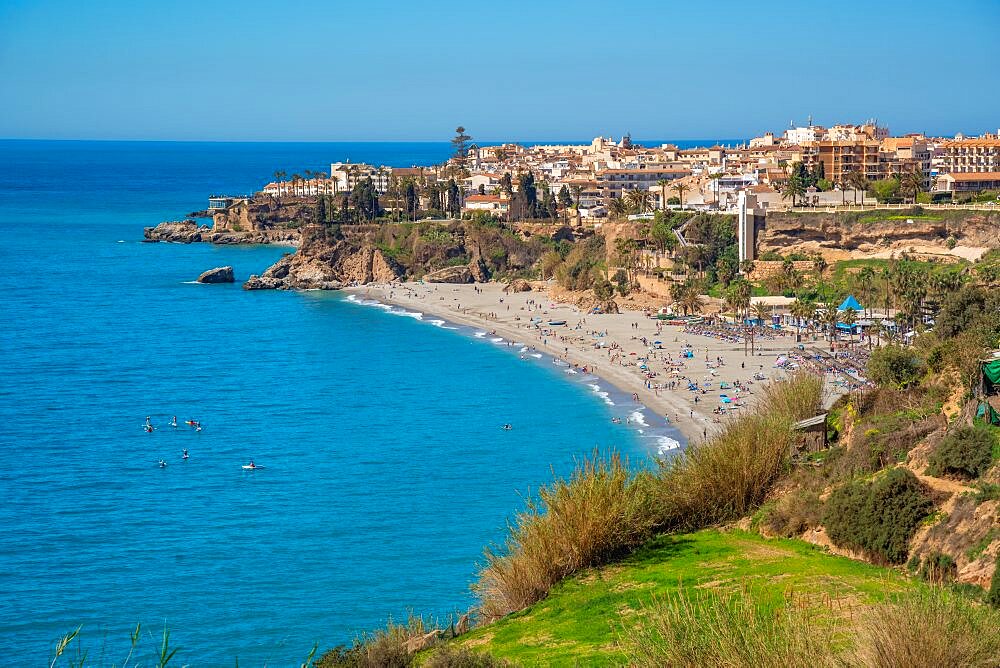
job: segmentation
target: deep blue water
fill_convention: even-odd
[[[656,445],[608,419],[635,407],[605,405],[585,385],[566,382],[557,367],[543,361],[526,362],[488,341],[351,303],[339,294],[242,291],[237,285],[206,286],[187,283],[205,269],[232,263],[240,280],[265,268],[286,249],[139,244],[143,227],[203,207],[208,192],[246,192],[267,181],[274,170],[319,169],[339,158],[397,165],[428,164],[447,157],[448,144],[235,144],[0,141],[0,544],[0,642],[7,665],[41,664],[57,638],[78,625],[91,658],[122,662],[135,622],[145,625],[141,649],[148,654],[165,624],[184,664],[290,665],[302,660],[315,642],[326,648],[409,610],[441,615],[468,607],[475,564],[485,544],[502,537],[504,522],[525,493],[594,448],[614,448],[643,461]],[[173,415],[202,420],[203,432],[166,425]],[[266,469],[245,473],[240,466],[252,458]],[[147,414],[159,428],[150,435],[140,428]]]

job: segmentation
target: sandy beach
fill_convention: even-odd
[[[758,390],[767,382],[785,377],[785,371],[774,367],[775,358],[796,348],[794,333],[756,341],[755,356],[745,355],[743,344],[720,340],[714,337],[685,332],[681,326],[667,325],[637,310],[614,314],[588,314],[573,305],[551,301],[547,293],[539,291],[506,293],[502,284],[455,284],[410,283],[387,285],[369,285],[345,290],[361,298],[372,299],[482,329],[513,341],[519,341],[594,373],[628,394],[634,394],[649,409],[665,417],[692,443],[703,439],[731,417],[752,404]],[[704,392],[688,390],[688,381],[709,385]],[[723,404],[719,394],[725,394],[733,401]],[[547,324],[565,320],[565,326]]]

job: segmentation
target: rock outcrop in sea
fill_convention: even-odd
[[[347,239],[333,233],[326,226],[310,225],[303,229],[301,245],[296,253],[286,255],[260,275],[253,275],[243,284],[245,290],[274,289],[317,289],[334,290],[350,284],[386,283],[402,279],[405,272],[381,250],[373,245],[369,239],[355,237]]]
[[[315,203],[306,198],[289,198],[278,200],[267,196],[259,195],[245,200],[238,200],[227,208],[218,210],[197,212],[185,220],[164,222],[154,227],[144,228],[145,241],[158,242],[190,243],[203,242],[217,244],[285,244],[294,245],[299,243],[301,227],[314,217]],[[194,216],[212,217],[212,225],[199,225]]]
[[[225,266],[208,270],[202,273],[197,279],[198,283],[214,284],[219,283],[234,283],[234,272],[232,266]]]

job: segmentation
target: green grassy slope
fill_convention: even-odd
[[[557,585],[546,599],[525,610],[461,637],[461,643],[525,665],[560,666],[585,665],[621,665],[625,659],[616,646],[617,631],[639,612],[644,605],[682,587],[750,588],[756,598],[776,605],[791,595],[807,605],[813,602],[846,610],[883,599],[886,595],[922,585],[907,580],[897,572],[829,554],[800,540],[768,539],[748,532],[708,530],[686,535],[659,537],[624,561],[603,568],[588,570]]]

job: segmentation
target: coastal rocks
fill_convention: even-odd
[[[253,276],[243,285],[246,290],[271,289],[306,289],[337,290],[348,284],[389,283],[401,278],[402,272],[381,250],[369,242],[359,244],[334,236],[330,231],[318,226],[312,226],[304,232],[303,243],[298,252],[285,256],[259,276]]]
[[[276,278],[251,275],[247,281],[242,286],[244,290],[272,290],[281,288],[282,284],[281,280]]]
[[[207,226],[200,226],[193,220],[186,220],[182,221],[170,221],[161,223],[154,227],[144,227],[144,241],[154,242],[193,243],[203,241],[205,236],[211,234],[211,228]]]
[[[526,279],[515,279],[505,288],[505,292],[511,293],[526,292],[532,291],[532,286]]]
[[[234,283],[234,272],[232,266],[225,266],[208,270],[202,273],[197,279],[198,283],[214,284],[221,283]]]
[[[424,281],[430,283],[444,283],[461,284],[474,282],[470,267],[463,265],[447,267],[426,274],[423,278]]]
[[[334,253],[331,265],[336,268],[340,280],[349,283],[365,284],[374,282],[379,283],[387,283],[397,280],[402,276],[402,272],[385,255],[381,250],[366,242],[358,249],[352,252],[346,252],[344,244]],[[311,254],[307,247],[306,254]]]

